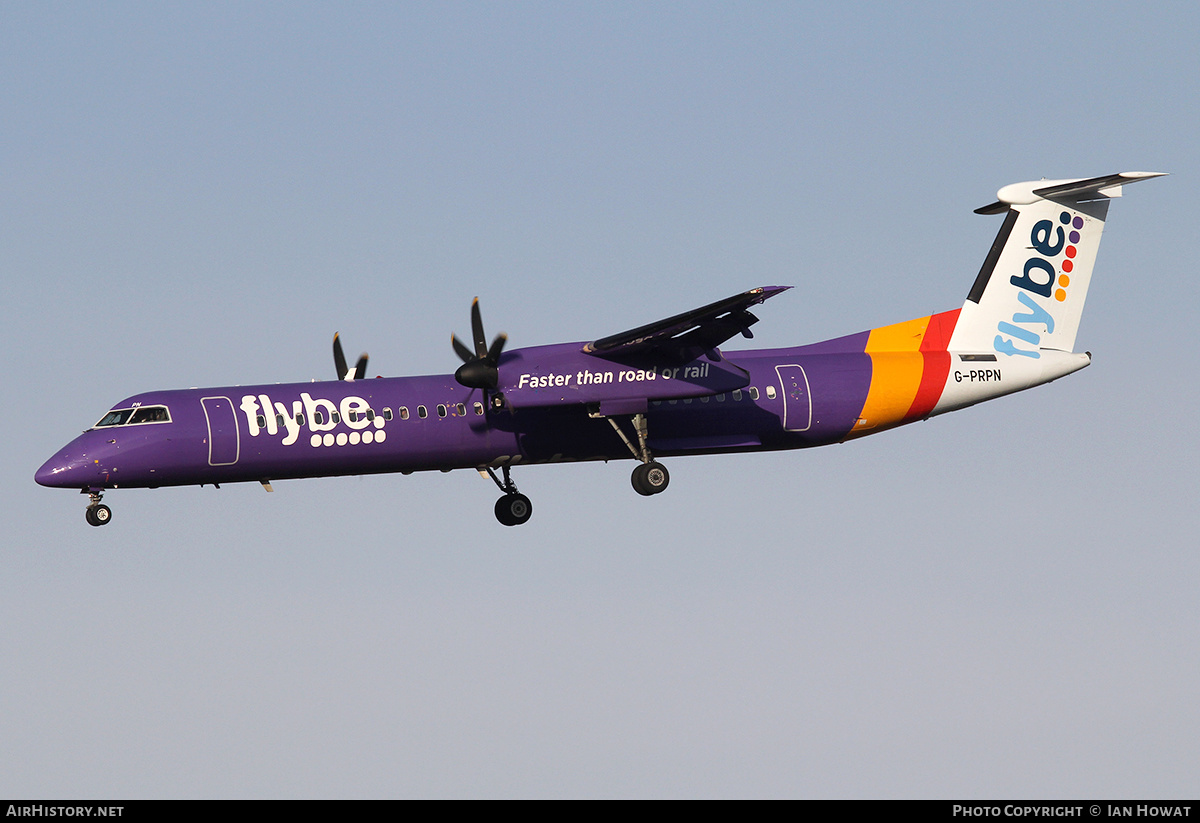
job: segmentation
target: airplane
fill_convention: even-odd
[[[725,352],[719,347],[739,333],[748,339],[758,318],[749,310],[791,287],[762,286],[669,318],[590,341],[506,350],[505,334],[487,342],[477,297],[471,308],[471,346],[452,336],[452,347],[463,363],[454,374],[367,379],[367,354],[349,368],[338,335],[333,340],[336,381],[147,392],[121,401],[39,468],[34,479],[43,486],[76,489],[90,498],[84,517],[93,527],[110,523],[113,512],[100,501],[109,489],[258,482],[267,490],[282,479],[474,468],[501,489],[494,516],[505,526],[523,525],[532,515],[532,504],[511,479],[513,466],[568,461],[635,459],[631,482],[637,493],[650,497],[666,490],[670,474],[659,458],[803,448],[844,442],[1053,381],[1090,365],[1092,354],[1073,350],[1108,207],[1127,184],[1164,175],[1156,172],[1127,172],[1093,178],[1031,181],[1004,186],[978,214],[1006,216],[962,307],[817,343],[785,348]]]

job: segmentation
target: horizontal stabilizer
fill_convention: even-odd
[[[1034,190],[1034,194],[1047,199],[1072,196],[1088,192],[1097,192],[1110,197],[1119,196],[1119,185],[1166,175],[1166,173],[1150,172],[1124,172],[1102,177],[1064,183]],[[1111,193],[1104,191],[1115,187],[1118,191]]]
[[[998,201],[975,210],[976,214],[1000,214],[1006,212],[1011,205],[1030,205],[1040,199],[1083,199],[1081,195],[1094,194],[1110,198],[1121,197],[1121,185],[1162,176],[1167,173],[1149,172],[1125,172],[1092,178],[1067,180],[1043,180],[1012,184],[1004,187],[997,192]]]

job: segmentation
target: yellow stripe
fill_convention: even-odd
[[[901,423],[910,408],[920,385],[924,360],[919,349],[930,320],[928,316],[914,320],[871,330],[865,350],[872,358],[872,377],[867,397],[852,435]]]

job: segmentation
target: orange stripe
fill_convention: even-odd
[[[871,331],[865,349],[866,353],[881,352],[910,352],[919,350],[931,317],[927,316],[906,322],[878,328]]]
[[[920,348],[931,318],[923,317],[918,319],[875,329],[870,333],[865,350],[871,357],[873,366],[871,382],[855,433],[896,424],[903,421],[917,395],[924,369],[924,360]]]
[[[861,423],[856,427],[856,431],[893,425],[902,421],[911,407],[919,386],[923,369],[923,355],[919,352],[880,352],[871,354],[873,369],[868,395],[860,415]]]

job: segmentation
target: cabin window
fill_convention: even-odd
[[[266,419],[264,415],[259,414],[256,417],[257,426],[261,429],[266,427]]]
[[[443,404],[438,404],[437,411],[439,418],[445,418],[447,414],[447,407]]]
[[[423,419],[427,418],[428,414],[426,407],[423,405],[419,405],[417,408],[419,418]]]
[[[731,394],[734,401],[740,401],[742,398],[742,392],[739,388],[735,390],[733,390]]]
[[[348,414],[348,421],[353,423],[358,421],[358,411],[350,411]]]
[[[703,396],[699,398],[699,399],[701,403],[708,403],[710,399],[709,396]]]
[[[748,390],[751,399],[757,401],[759,398],[759,393],[757,387],[750,387]]]
[[[723,393],[716,395],[715,398],[717,402],[723,402],[725,401],[725,397],[724,393]]]
[[[276,422],[277,428],[281,430],[285,428],[285,419],[283,414],[276,414]]]
[[[668,401],[669,405],[676,405],[678,404],[678,400],[676,399],[671,399]]]
[[[404,406],[398,407],[398,411],[400,419],[405,420],[409,419],[409,410]]]
[[[295,422],[300,426],[305,426],[305,415],[302,413],[297,413],[295,416]]]
[[[776,390],[774,386],[766,386],[766,394],[768,399],[775,399],[776,395]]]
[[[170,422],[170,418],[166,407],[162,406],[146,406],[135,409],[129,423],[134,424]]]
[[[382,414],[384,420],[389,421],[393,419],[393,415],[390,407],[384,407]]]
[[[682,403],[689,405],[693,402],[692,398],[685,398]]]
[[[476,415],[480,416],[484,414],[484,408],[482,403],[478,401],[473,403],[473,408]]]
[[[331,419],[334,424],[341,423],[341,418],[339,412],[331,412]]]
[[[461,403],[456,403],[456,411],[459,416],[465,416],[466,412],[465,404]]]
[[[315,411],[313,417],[315,425],[320,426],[325,424],[325,420],[324,413],[318,410],[319,411]]]
[[[375,418],[375,413],[373,409],[368,409],[366,413],[366,420],[373,422]]]

